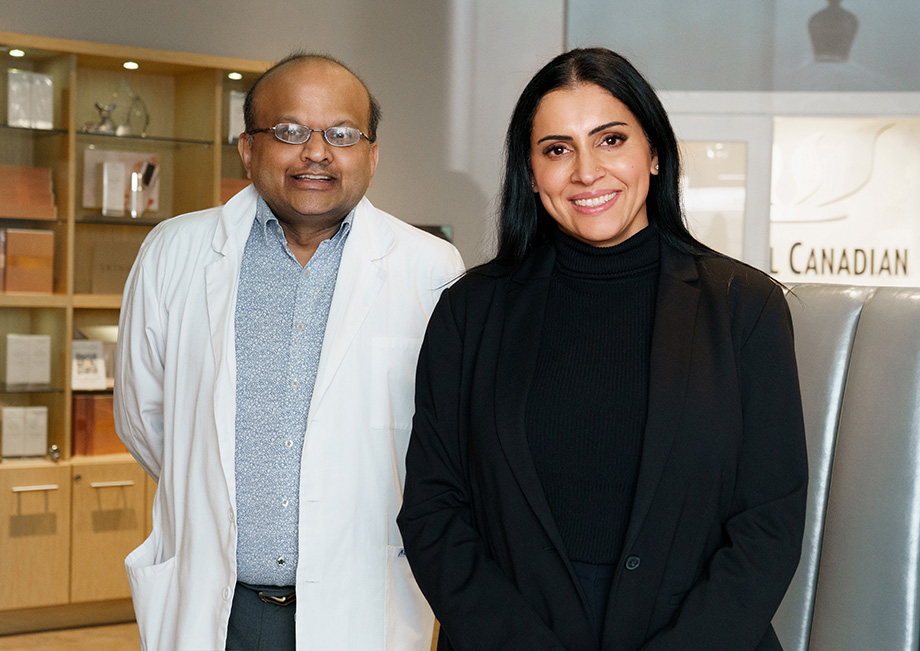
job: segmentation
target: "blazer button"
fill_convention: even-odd
[[[629,556],[626,560],[625,565],[626,569],[631,571],[637,569],[640,564],[640,558],[637,556]]]

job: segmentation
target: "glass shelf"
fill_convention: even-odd
[[[11,216],[3,214],[3,208],[0,206],[0,228],[27,228],[31,229],[49,225],[57,225],[62,226],[66,223],[66,219],[61,216],[59,211],[57,218],[51,219],[39,218],[33,217]]]
[[[63,394],[64,390],[49,384],[8,384],[4,382],[0,382],[0,394],[32,394],[36,393],[55,394]]]
[[[0,126],[0,131],[5,131],[13,133],[40,135],[62,135],[67,133],[67,129],[60,129],[56,128],[50,129],[45,129],[15,126],[4,124]]]
[[[108,133],[99,133],[84,131],[78,131],[77,135],[81,141],[99,139],[102,143],[119,141],[125,143],[150,143],[170,145],[200,145],[209,148],[215,144],[211,141],[205,140],[176,138],[146,135],[119,135]]]
[[[104,216],[100,214],[91,213],[89,214],[77,215],[76,222],[80,224],[112,225],[127,226],[154,226],[167,219],[167,217],[161,218],[150,218],[144,217],[132,218],[126,214],[122,216]]]

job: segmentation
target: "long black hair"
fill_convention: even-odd
[[[604,89],[624,104],[637,119],[643,129],[652,152],[658,156],[658,175],[652,175],[646,204],[649,221],[657,226],[662,238],[680,250],[690,253],[710,253],[710,249],[694,238],[688,230],[684,220],[679,191],[680,163],[676,137],[667,115],[653,88],[625,58],[605,48],[572,49],[556,57],[543,67],[528,83],[516,104],[506,137],[506,161],[500,205],[497,262],[511,264],[518,262],[535,246],[546,239],[556,225],[531,187],[531,138],[535,114],[542,98],[550,92],[583,84],[594,84]]]

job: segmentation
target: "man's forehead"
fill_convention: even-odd
[[[318,58],[308,58],[290,62],[271,72],[256,89],[253,100],[256,108],[262,103],[261,97],[272,96],[283,88],[311,87],[336,87],[335,98],[341,101],[343,108],[353,99],[361,104],[359,109],[363,112],[370,109],[370,96],[362,82],[353,73],[336,62]],[[266,104],[265,109],[272,108]]]
[[[368,94],[362,83],[350,70],[335,62],[320,58],[305,58],[292,61],[272,71],[264,80],[265,86],[270,86],[278,83],[291,82],[311,84],[340,84],[349,85],[361,90],[362,94]]]

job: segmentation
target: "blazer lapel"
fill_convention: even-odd
[[[653,500],[662,473],[682,414],[686,396],[699,298],[699,292],[695,285],[697,274],[692,258],[678,253],[662,241],[661,246],[661,267],[651,348],[648,413],[638,480],[624,549],[628,549],[636,539]]]
[[[551,246],[546,245],[534,252],[533,257],[514,273],[506,300],[505,315],[497,364],[495,394],[495,418],[498,439],[514,476],[540,522],[562,556],[566,556],[561,539],[534,465],[525,429],[525,419],[527,398],[537,359],[549,285],[555,254]]]

